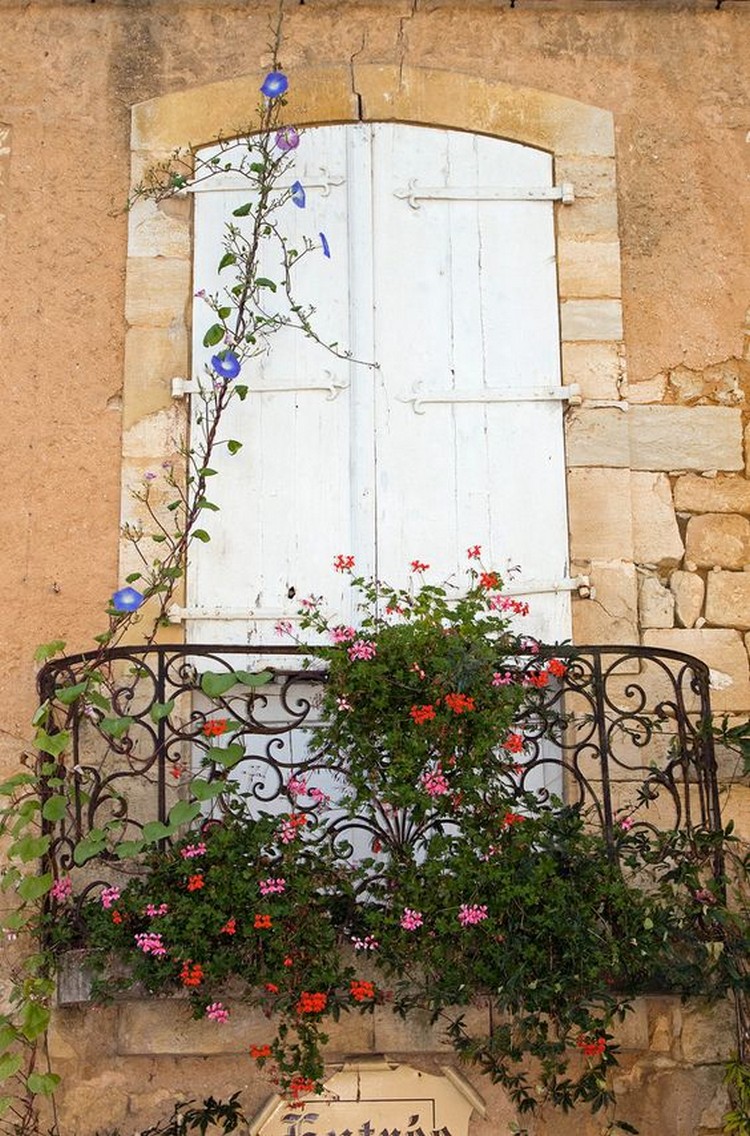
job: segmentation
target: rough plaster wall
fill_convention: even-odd
[[[86,646],[101,624],[101,605],[116,583],[120,429],[126,219],[120,210],[127,191],[130,106],[157,95],[264,68],[270,59],[271,23],[277,4],[216,0],[0,0],[0,138],[11,154],[0,153],[0,213],[6,213],[0,292],[0,364],[3,384],[4,468],[0,554],[0,759],[15,765],[33,707],[33,648],[37,642],[64,633],[72,649]],[[470,71],[491,78],[556,92],[614,111],[617,135],[626,340],[631,383],[643,382],[682,365],[696,369],[741,355],[743,320],[750,290],[742,244],[743,168],[747,160],[748,94],[744,56],[750,6],[729,0],[719,13],[708,3],[529,3],[513,11],[494,2],[309,0],[286,4],[281,58],[292,76],[296,64],[358,60]],[[237,107],[237,121],[248,117],[253,108]]]
[[[130,105],[162,93],[265,67],[269,60],[275,4],[184,0],[5,0],[0,7],[0,118],[14,130],[7,190],[8,234],[0,306],[5,343],[5,477],[0,584],[4,639],[0,717],[6,730],[24,736],[32,697],[31,650],[37,642],[65,632],[71,647],[85,646],[99,625],[101,604],[115,583],[119,440],[118,394],[122,367],[125,218],[119,211],[127,190],[127,147]],[[734,0],[718,12],[707,4],[531,3],[514,10],[493,3],[310,0],[285,4],[281,60],[292,75],[298,62],[397,62],[462,70],[567,95],[614,111],[617,130],[626,335],[631,382],[683,363],[694,368],[739,354],[743,317],[750,288],[738,230],[748,102],[741,53],[749,10]],[[237,107],[238,122],[253,108]]]

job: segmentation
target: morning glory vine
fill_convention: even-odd
[[[243,443],[222,436],[222,421],[231,402],[246,399],[252,360],[269,350],[271,339],[283,328],[292,328],[322,344],[313,324],[313,305],[299,302],[294,291],[294,271],[305,256],[332,254],[325,234],[304,239],[301,248],[291,249],[284,236],[285,210],[306,207],[305,186],[297,179],[286,189],[283,184],[303,135],[296,127],[282,122],[290,80],[276,64],[261,82],[257,122],[230,139],[219,140],[218,151],[206,159],[181,151],[151,170],[133,192],[131,204],[142,198],[159,202],[230,171],[246,184],[248,196],[225,229],[218,269],[227,282],[215,295],[202,295],[210,315],[203,337],[203,346],[214,351],[198,380],[192,442],[179,450],[179,461],[165,460],[159,471],[148,471],[132,494],[140,506],[141,520],[124,526],[123,535],[135,551],[141,566],[125,578],[106,603],[107,626],[96,638],[98,650],[70,686],[57,694],[68,707],[82,706],[97,729],[115,739],[126,738],[131,720],[115,708],[116,677],[108,655],[134,624],[144,622],[144,643],[152,643],[185,572],[191,544],[211,540],[205,517],[218,509],[208,494],[214,456],[220,446],[235,455]],[[71,744],[70,730],[53,719],[51,705],[43,704],[34,717],[36,755],[24,757],[22,770],[0,785],[0,835],[6,838],[7,852],[0,887],[15,897],[16,907],[3,921],[7,939],[37,932],[48,902],[65,900],[67,886],[44,859],[51,843],[48,827],[71,809],[78,783],[63,759]],[[0,1129],[17,1134],[38,1131],[37,1096],[53,1096],[60,1078],[45,1063],[40,1064],[55,985],[55,958],[41,946],[22,965],[12,980],[11,1007],[0,1016]],[[83,863],[105,846],[114,854],[126,855],[116,820],[102,830],[100,843],[73,849],[75,863]],[[170,815],[170,832],[176,833],[195,809],[181,800]],[[271,279],[260,271],[269,245],[279,253],[279,279]],[[66,642],[60,639],[40,646],[34,658],[41,663],[64,650]],[[276,292],[286,299],[286,308],[280,312],[268,302]],[[349,357],[335,345],[323,344],[338,356]]]

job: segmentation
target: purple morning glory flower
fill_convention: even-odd
[[[261,93],[266,97],[270,99],[277,98],[283,95],[288,89],[288,80],[285,74],[280,71],[271,71],[266,76],[260,88]]]
[[[276,145],[281,151],[286,152],[296,149],[300,141],[300,135],[294,126],[287,126],[278,130],[275,139]]]
[[[226,350],[211,357],[211,365],[214,371],[222,378],[229,380],[234,378],[240,373],[241,367],[240,361],[232,351]]]
[[[111,599],[112,607],[119,612],[129,612],[136,611],[144,602],[144,596],[133,587],[127,586],[113,593]]]
[[[320,231],[319,236],[324,256],[330,259],[331,255],[330,248],[328,241],[324,233]]]
[[[291,188],[291,200],[298,208],[305,208],[306,202],[306,194],[301,182],[297,180],[293,184]]]

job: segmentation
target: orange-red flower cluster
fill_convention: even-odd
[[[559,678],[563,677],[567,671],[566,665],[557,659],[553,659],[548,663],[547,670],[553,676]]]
[[[187,889],[190,892],[196,891],[202,889],[205,885],[205,881],[203,876],[200,872],[196,874],[192,875],[188,878]]]
[[[116,924],[121,924],[123,921],[123,916],[119,911],[115,909],[112,913],[112,922]]]
[[[322,992],[311,993],[303,990],[296,1006],[296,1010],[298,1014],[310,1014],[323,1012],[326,1008],[328,997],[326,993]]]
[[[419,706],[414,704],[410,710],[410,715],[416,724],[422,724],[435,718],[435,708],[430,704]]]
[[[203,732],[206,737],[222,736],[227,730],[227,721],[224,719],[207,719],[203,726]]]
[[[351,996],[355,1001],[360,1002],[371,1000],[375,997],[375,987],[371,982],[362,980],[351,980],[350,985],[350,990]]]
[[[527,819],[521,814],[510,812],[506,812],[502,822],[504,827],[509,827],[522,822]]]
[[[477,708],[473,697],[460,693],[450,693],[445,695],[445,703],[448,708],[457,714],[473,711]]]
[[[481,572],[479,580],[479,587],[486,590],[497,589],[501,586],[497,572]]]
[[[522,735],[518,733],[510,733],[504,742],[502,743],[505,750],[511,753],[519,753],[523,751],[524,745],[524,740]]]
[[[253,1059],[261,1059],[271,1057],[272,1053],[270,1045],[266,1044],[261,1046],[252,1045],[250,1049],[250,1054]]]
[[[255,914],[254,919],[254,929],[270,929],[272,926],[272,919],[270,914]]]
[[[180,975],[180,979],[183,985],[187,987],[198,987],[204,979],[204,972],[202,967],[199,963],[194,964],[188,959],[183,964]]]
[[[315,1081],[297,1074],[290,1082],[289,1087],[289,1094],[295,1102],[301,1097],[314,1093],[315,1089]]]
[[[588,1035],[584,1035],[579,1036],[576,1042],[577,1047],[588,1057],[595,1057],[602,1056],[606,1049],[606,1040],[603,1036],[593,1039]]]
[[[235,934],[237,929],[236,926],[236,919],[232,916],[224,925],[220,930],[220,933],[231,935]]]

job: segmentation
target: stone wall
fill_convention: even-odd
[[[500,133],[554,151],[556,178],[576,184],[577,204],[558,213],[563,380],[581,386],[582,403],[566,413],[572,572],[589,574],[596,595],[574,601],[574,630],[578,642],[636,642],[688,651],[710,663],[717,711],[739,717],[749,712],[750,556],[750,439],[748,435],[750,261],[742,218],[749,95],[745,54],[750,6],[738,0],[611,1],[521,0],[515,9],[487,0],[285,0],[280,58],[306,96],[299,122],[354,121],[361,115]],[[179,436],[182,417],[169,400],[169,379],[186,367],[190,224],[187,202],[123,213],[131,173],[178,141],[199,146],[247,118],[267,63],[277,0],[3,0],[0,45],[0,321],[4,440],[0,590],[0,763],[13,770],[32,736],[35,645],[61,635],[73,651],[88,647],[101,626],[102,604],[117,584],[121,478],[138,477],[149,457]],[[174,1099],[242,1090],[250,1112],[267,1094],[246,1053],[265,1023],[238,1018],[222,1043],[211,1023],[190,1023],[173,1002],[60,1007],[50,1039],[50,1057],[66,1078],[60,1104],[64,1136],[119,1129],[124,1135],[169,1112]],[[731,1013],[654,998],[638,1002],[621,1035],[622,1114],[649,1136],[715,1136],[726,1104],[719,1063],[733,1048]],[[332,1042],[332,1059],[362,1048],[433,1065],[448,1058],[427,1030],[378,1019],[351,1018]],[[511,1116],[503,1095],[474,1078],[490,1109],[472,1124],[471,1136],[497,1136]],[[578,1114],[538,1125],[537,1136],[595,1136],[599,1123]],[[750,790],[735,783],[724,798],[743,835],[750,836]]]
[[[750,363],[746,336],[743,356],[695,372],[681,366],[650,379],[623,387],[621,402],[608,408],[570,410],[567,425],[573,571],[590,573],[597,595],[591,600],[579,602],[576,614],[576,640],[584,642],[635,642],[682,651],[702,657],[715,670],[713,699],[716,710],[745,713],[750,703],[747,651],[750,642],[750,482],[747,478],[747,418]]]
[[[57,1010],[50,1038],[50,1058],[67,1082],[60,1104],[61,1132],[86,1134],[118,1128],[124,1136],[170,1114],[174,1100],[201,1099],[209,1094],[225,1098],[239,1089],[246,1113],[251,1117],[266,1101],[271,1087],[254,1070],[247,1049],[268,1040],[268,1021],[260,1014],[236,1009],[226,1026],[191,1019],[185,1003],[160,1000],[148,1002],[121,1002],[108,1007],[70,1005]],[[620,1049],[614,1083],[618,1099],[618,1117],[638,1127],[643,1136],[720,1136],[729,1101],[722,1081],[723,1063],[734,1044],[734,1018],[730,1005],[683,1004],[676,997],[640,997],[615,1034]],[[435,1073],[446,1065],[458,1068],[452,1050],[424,1018],[404,1022],[382,1007],[364,1015],[346,1014],[330,1027],[331,1040],[326,1054],[332,1074],[348,1056],[378,1053]],[[504,1092],[468,1065],[459,1067],[486,1105],[486,1117],[472,1116],[469,1136],[503,1136],[514,1122],[528,1126],[532,1136],[601,1136],[604,1114],[593,1115],[582,1107],[567,1117],[551,1110],[535,1121],[518,1116]],[[470,1017],[482,1019],[482,1009],[469,1010]]]

